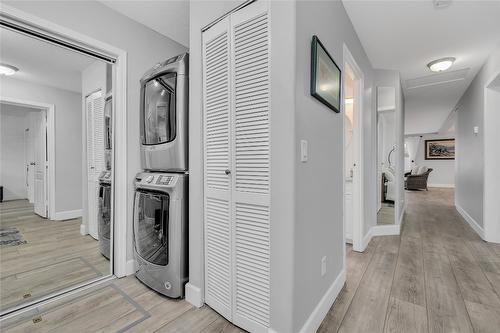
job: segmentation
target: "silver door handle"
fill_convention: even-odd
[[[231,173],[232,172],[228,169],[226,169],[225,172],[226,175],[230,175]]]

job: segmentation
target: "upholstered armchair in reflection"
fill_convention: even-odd
[[[418,167],[409,172],[405,173],[405,188],[408,190],[428,190],[427,185],[428,178],[430,173],[434,169],[430,168],[423,167],[418,168]],[[425,168],[425,170],[421,169]]]

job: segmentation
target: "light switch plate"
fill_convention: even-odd
[[[301,158],[301,162],[307,162],[308,160],[308,142],[305,140],[301,140],[300,143]]]
[[[479,127],[478,126],[474,126],[473,131],[474,134],[478,134],[479,132]]]

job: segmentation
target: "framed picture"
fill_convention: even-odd
[[[311,71],[310,94],[314,97],[337,113],[340,112],[340,105],[341,97],[340,93],[341,83],[341,71],[316,35],[314,35],[312,39],[311,50]]]
[[[451,160],[455,159],[455,139],[440,139],[438,140],[425,140],[425,160]]]

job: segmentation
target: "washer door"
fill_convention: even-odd
[[[110,184],[101,184],[99,192],[99,220],[98,231],[99,239],[103,238],[109,240],[110,236],[111,206],[111,188]]]
[[[151,263],[164,266],[168,265],[168,251],[169,203],[169,194],[137,189],[135,195],[134,218],[134,240],[136,253],[145,260]]]

